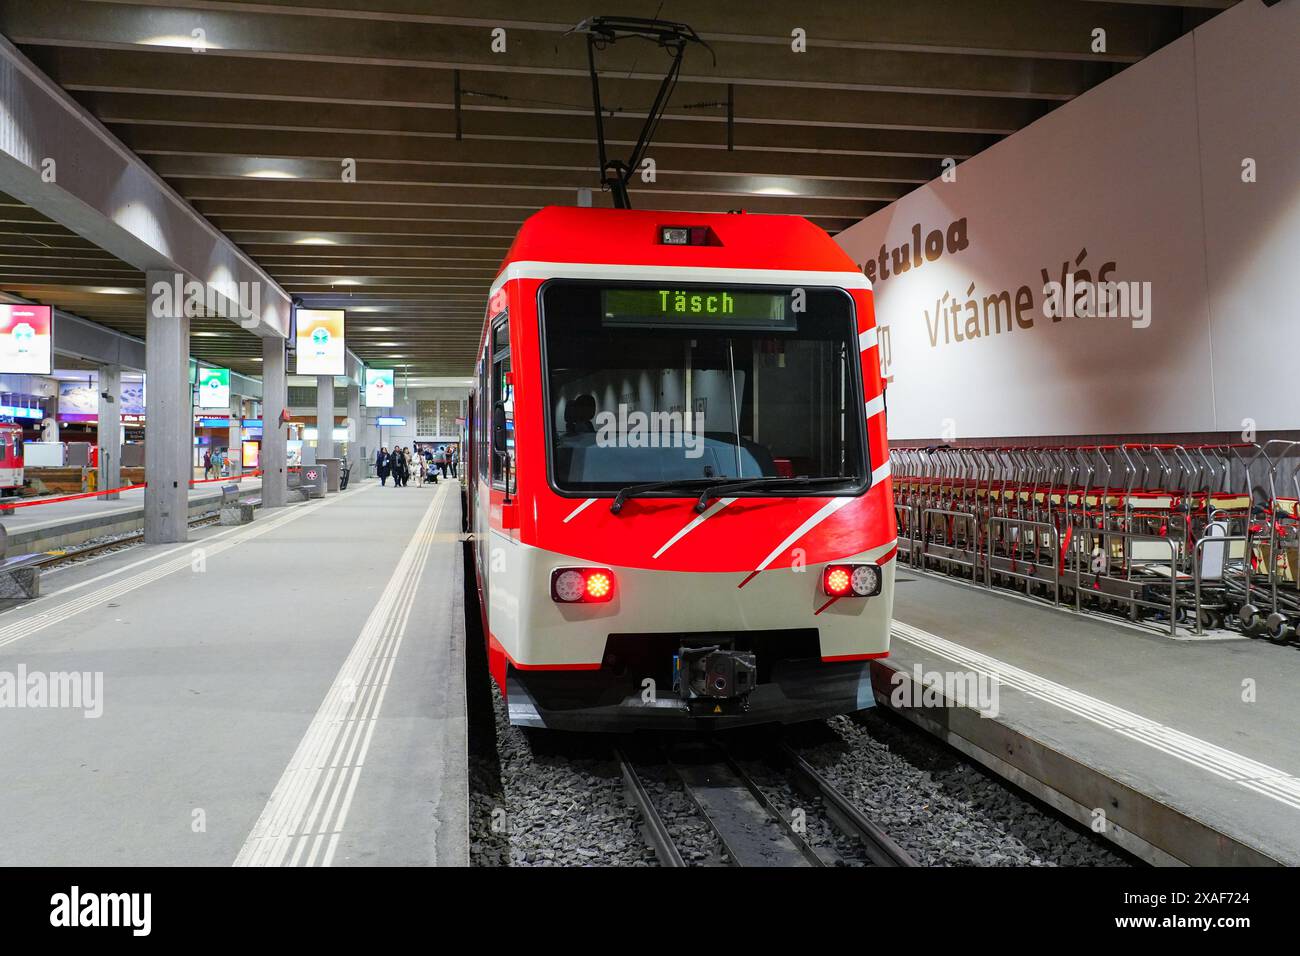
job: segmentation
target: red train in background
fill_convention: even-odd
[[[22,425],[11,422],[0,422],[0,496],[10,497],[17,494],[24,484],[24,442]]]
[[[811,719],[872,706],[869,660],[888,654],[897,538],[870,283],[825,232],[800,217],[549,207],[524,222],[492,288],[471,397],[466,450],[468,514],[490,671],[506,698],[512,724],[566,729],[697,728]]]

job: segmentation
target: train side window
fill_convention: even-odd
[[[492,332],[491,378],[492,382],[492,405],[485,415],[489,429],[489,442],[497,404],[501,405],[505,411],[506,434],[506,451],[503,455],[493,450],[491,456],[493,485],[505,489],[507,471],[509,475],[509,493],[514,493],[516,486],[513,386],[511,380],[511,361],[509,339],[508,313],[503,313],[493,325]]]

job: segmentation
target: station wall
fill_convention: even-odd
[[[394,405],[390,408],[363,408],[361,436],[361,443],[366,449],[368,458],[373,459],[375,451],[382,446],[390,448],[396,445],[410,447],[415,441],[438,437],[455,438],[455,430],[437,436],[426,427],[424,431],[420,430],[419,403],[432,401],[455,402],[461,409],[469,391],[467,387],[429,386],[406,389],[399,384],[396,390]],[[405,418],[406,422],[404,426],[387,426],[380,430],[374,423],[376,417],[381,415]]]
[[[1247,0],[954,169],[955,181],[936,180],[841,233],[837,239],[873,282],[891,438],[957,440],[975,437],[1170,434],[1300,428],[1300,404],[1295,387],[1300,317],[1294,282],[1300,227],[1300,4]],[[1109,302],[1115,317],[1083,317],[1091,302]],[[1100,292],[1086,285],[1100,280],[1123,285]]]

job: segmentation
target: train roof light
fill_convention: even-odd
[[[709,226],[660,226],[660,243],[665,245],[694,246],[718,246],[722,244]]]

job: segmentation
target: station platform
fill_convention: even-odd
[[[890,658],[877,663],[873,675],[877,701],[893,709],[1088,826],[1103,815],[1107,835],[1127,850],[1152,863],[1200,865],[1300,865],[1300,654],[1295,649],[1240,637],[1181,641],[1100,616],[1082,616],[966,583],[900,568],[895,589],[895,621]],[[937,676],[972,674],[994,679],[999,689],[995,716],[979,716],[976,698],[956,707],[956,685],[950,686],[940,706],[925,706],[922,697],[895,694],[906,683],[933,683]]]
[[[0,514],[0,524],[7,532],[9,552],[23,551],[36,552],[78,545],[93,538],[136,530],[143,526],[145,488],[119,492],[118,500],[102,496],[43,501],[39,499],[18,499],[21,505],[10,514]],[[223,485],[238,483],[241,498],[255,497],[260,493],[261,477],[254,476],[199,483],[188,490],[191,516],[215,509],[221,498]]]
[[[457,483],[395,489],[363,480],[342,493],[259,513],[250,525],[194,529],[185,545],[140,546],[46,573],[42,598],[0,614],[0,679],[43,674],[52,693],[55,678],[86,674],[81,706],[45,706],[0,706],[0,758],[8,783],[0,789],[0,865],[466,865],[469,857],[460,501]]]

